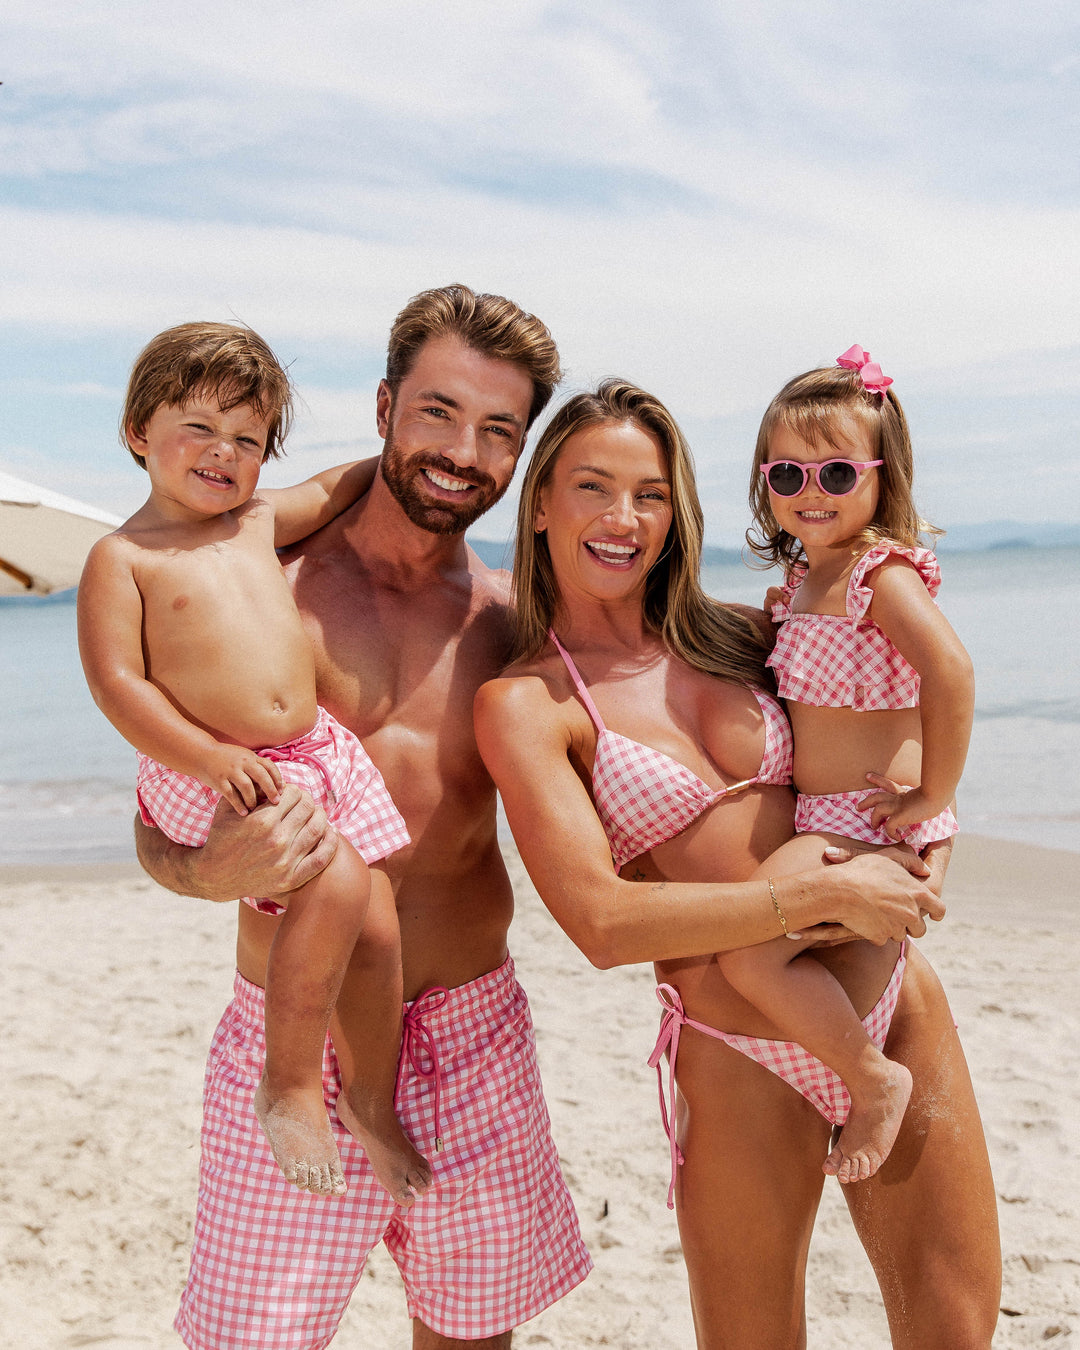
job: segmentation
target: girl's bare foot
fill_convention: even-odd
[[[912,1076],[905,1066],[883,1058],[880,1070],[874,1070],[868,1081],[869,1091],[852,1092],[852,1105],[848,1118],[822,1168],[827,1175],[836,1175],[841,1183],[849,1184],[872,1177],[886,1160],[896,1140],[912,1091]]]
[[[353,1109],[343,1089],[337,1100],[336,1109],[342,1124],[362,1145],[378,1180],[400,1207],[409,1208],[430,1188],[433,1176],[430,1164],[413,1146],[404,1134],[392,1110],[373,1119],[370,1124],[363,1124],[357,1111]]]
[[[271,1093],[264,1078],[257,1089],[254,1100],[255,1112],[285,1179],[300,1189],[321,1196],[340,1196],[347,1189],[339,1154],[329,1123],[320,1087],[313,1093],[295,1091],[276,1095]]]

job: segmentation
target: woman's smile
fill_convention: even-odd
[[[598,539],[585,540],[584,546],[592,556],[604,565],[615,567],[621,570],[628,570],[634,560],[642,551],[637,544]]]

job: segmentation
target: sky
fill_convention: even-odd
[[[693,445],[711,544],[739,545],[746,525],[750,457],[760,413],[785,380],[861,343],[893,378],[913,429],[919,506],[936,525],[1080,520],[1080,117],[1080,39],[1074,3],[853,4],[631,0],[291,3],[5,0],[0,46],[0,469],[126,516],[144,500],[147,481],[117,442],[116,422],[131,361],[155,331],[189,319],[220,319],[254,326],[290,367],[302,401],[287,460],[264,470],[268,486],[299,480],[329,464],[377,451],[374,402],[392,319],[413,293],[452,281],[507,295],[545,320],[561,346],[568,393],[620,374],[667,402]],[[500,540],[512,531],[513,491],[476,532]]]

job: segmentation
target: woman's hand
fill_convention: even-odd
[[[950,862],[955,835],[944,839],[932,842],[923,849],[921,855],[922,860],[929,869],[929,875],[925,880],[925,885],[937,897],[941,897],[946,873]],[[955,802],[953,808],[955,812]]]
[[[842,865],[829,872],[829,882],[836,886],[837,910],[845,928],[853,935],[882,946],[888,940],[901,941],[905,936],[920,937],[926,932],[925,918],[937,921],[944,917],[945,905],[927,883],[934,878],[934,869],[906,846],[866,851],[852,846],[827,848],[823,853],[824,862]],[[834,931],[827,940],[835,942],[840,937]]]

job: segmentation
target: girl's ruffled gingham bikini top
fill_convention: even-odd
[[[772,607],[772,619],[781,625],[773,652],[766,663],[775,671],[780,696],[802,704],[821,707],[849,707],[857,711],[890,710],[918,707],[920,682],[918,674],[868,614],[874,592],[864,579],[891,555],[901,556],[915,567],[933,599],[940,588],[940,566],[932,551],[885,543],[870,548],[855,565],[847,589],[846,616],[793,612],[793,603],[806,571],[805,566],[794,568],[783,585],[783,598]]]

